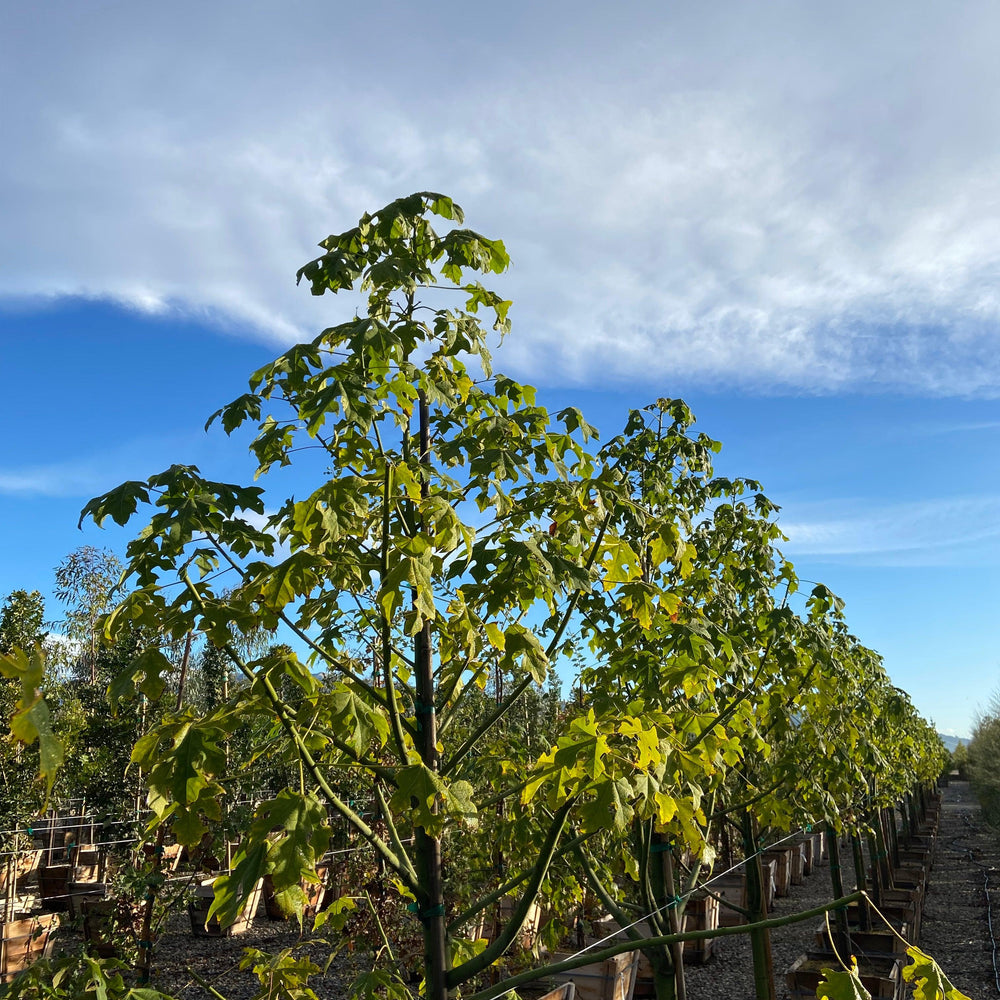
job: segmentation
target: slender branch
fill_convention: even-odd
[[[556,811],[527,885],[512,914],[511,918],[497,938],[478,955],[448,972],[448,987],[454,988],[487,968],[502,956],[520,932],[532,904],[535,900],[553,857],[556,846],[565,828],[569,813],[576,801],[576,796],[572,796]]]
[[[573,853],[581,867],[588,883],[600,899],[605,908],[616,921],[623,932],[627,934],[631,940],[639,940],[641,936],[634,928],[627,926],[632,923],[627,914],[612,896],[594,869],[581,846],[577,846]]]
[[[750,683],[743,685],[740,694],[710,723],[705,725],[693,741],[686,746],[689,750],[695,747],[718,725],[724,725],[732,718],[740,704],[748,699],[758,690],[757,683],[765,667],[774,641],[773,636],[768,642],[762,653],[758,667]]]
[[[737,912],[749,920],[752,916],[749,910],[732,902],[725,897],[714,892],[706,885],[699,888],[707,895],[719,902],[721,906]]]
[[[190,967],[186,967],[186,971],[192,978],[196,982],[212,996],[216,1000],[230,1000],[213,986],[210,982],[206,980],[193,969]]]
[[[480,813],[490,807],[519,793],[536,779],[533,777],[525,779],[513,786],[502,791],[487,799],[477,803],[477,808]]]
[[[284,611],[279,611],[279,618],[301,640],[328,663],[336,665],[338,670],[358,685],[376,700],[380,699],[379,692],[361,678],[338,662],[336,658],[316,644],[301,628],[294,623]],[[235,571],[243,577],[243,570],[219,541],[211,532],[205,531],[206,537]],[[201,607],[205,602],[201,601]]]
[[[436,710],[438,715],[442,714],[445,706],[450,702],[462,680],[462,675],[468,670],[472,657],[470,652],[461,668],[455,667],[454,676],[446,690],[438,690]],[[486,668],[486,664],[480,663],[465,686],[467,689]],[[443,732],[443,723],[439,723],[438,729],[439,735]],[[454,705],[448,715],[454,714]]]
[[[638,865],[640,876],[640,887],[648,918],[654,929],[660,933],[664,933],[664,928],[659,918],[661,902],[658,895],[654,890],[650,872],[651,862],[650,838],[652,820],[649,827],[641,822],[637,824],[639,852]]]
[[[416,871],[400,837],[381,787],[378,783],[374,783],[375,790],[382,818],[386,825],[394,848],[400,858],[404,861],[410,872],[414,882],[418,881]]]
[[[496,723],[500,721],[533,683],[533,678],[529,674],[517,684],[509,697],[477,727],[450,759],[442,764],[441,774],[448,775],[462,759],[475,747],[482,738]],[[577,590],[572,594],[560,623],[545,650],[545,655],[550,658],[557,648],[575,610],[581,591]],[[587,571],[591,570],[596,559],[606,531],[611,521],[611,514],[607,513],[601,525],[585,566]]]
[[[467,923],[480,912],[501,899],[530,877],[534,868],[525,871],[511,879],[487,895],[478,899],[449,923],[448,928],[449,933],[453,933]],[[555,851],[553,859],[561,857],[571,852],[601,831],[595,831],[590,833],[579,835]]]
[[[404,880],[410,889],[415,891],[417,887],[411,872],[387,845],[350,806],[341,799],[328,783],[325,776],[303,740],[294,721],[290,716],[286,705],[267,676],[258,677],[245,663],[230,642],[222,647],[239,670],[251,683],[260,680],[281,724],[292,740],[300,757],[304,762],[312,777],[332,808],[343,816]],[[185,572],[184,579],[197,604],[204,611],[206,606],[197,589]]]
[[[324,727],[314,726],[310,730],[321,735],[353,762],[355,766],[362,767],[386,782],[396,785],[394,770],[359,754],[348,744],[330,730]]]
[[[709,817],[710,822],[725,818],[735,811],[744,811],[754,804],[772,793],[786,783],[786,779],[782,777],[756,795],[735,805],[724,806],[712,813]],[[744,775],[741,775],[747,784],[755,787],[753,782]]]
[[[364,690],[376,702],[383,700],[380,692],[361,677],[348,668],[336,657],[321,647],[293,622],[285,612],[281,610],[279,617],[285,625],[291,629],[296,635],[303,642],[326,662],[332,665],[345,676]]]

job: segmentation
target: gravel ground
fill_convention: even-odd
[[[921,947],[936,958],[956,986],[975,1000],[999,996],[983,881],[988,876],[997,930],[1000,935],[1000,836],[982,823],[977,805],[966,782],[954,781],[945,789],[937,849],[925,902]],[[267,921],[262,910],[249,932],[225,939],[192,937],[186,913],[174,914],[156,950],[154,986],[181,1000],[209,1000],[209,994],[191,977],[190,969],[212,984],[230,1000],[249,1000],[260,990],[255,976],[238,970],[244,947],[254,947],[273,952],[293,945],[299,938],[297,926]],[[716,940],[712,958],[704,965],[687,968],[688,996],[693,1000],[753,1000],[752,964],[748,936],[740,935]],[[779,1000],[787,1000],[783,973],[805,950],[811,949],[820,919],[812,919],[772,931],[773,960]],[[823,863],[786,897],[774,900],[773,916],[782,916],[821,905],[832,897],[829,864]],[[352,957],[344,954],[311,983],[321,1000],[342,998],[352,974]],[[853,891],[855,882],[851,851],[845,848],[841,855],[845,891]],[[314,948],[313,957],[321,967],[325,962],[325,952]]]
[[[717,939],[713,947],[713,955],[705,965],[688,967],[685,973],[690,1000],[754,1000],[752,956],[748,934]],[[823,918],[812,919],[771,930],[773,964],[779,999],[787,996],[784,979],[785,970],[804,952],[814,946],[814,936]],[[789,896],[775,899],[770,916],[779,917],[823,905],[833,897],[829,862],[823,862],[799,885],[793,885]],[[842,876],[845,892],[853,891],[855,883],[854,868],[850,849],[844,849],[841,854]]]
[[[194,938],[191,933],[187,914],[175,915],[157,950],[153,986],[179,1000],[210,1000],[210,994],[193,979],[189,970],[193,970],[229,1000],[248,1000],[261,990],[260,982],[252,972],[238,969],[245,948],[257,948],[273,954],[296,944],[300,939],[297,922],[270,922],[262,911],[249,929],[243,934],[226,938]],[[351,957],[343,953],[333,961],[327,971],[310,979],[310,986],[321,999],[339,1000],[345,996],[353,974]],[[314,945],[303,950],[321,969],[326,965],[329,949]]]
[[[269,921],[261,905],[259,914],[246,932],[229,937],[194,937],[186,911],[172,914],[154,952],[152,987],[181,1000],[211,1000],[211,994],[193,977],[194,972],[230,1000],[249,1000],[260,992],[260,982],[251,970],[241,971],[239,966],[246,948],[256,948],[274,954],[312,937],[307,933],[302,939],[296,922]],[[310,986],[321,1000],[339,1000],[346,995],[346,988],[354,975],[353,955],[342,953],[331,962],[329,969],[310,980]],[[298,954],[307,954],[322,969],[326,965],[330,948],[314,944]],[[80,934],[64,927],[60,932],[62,946],[68,951],[78,950],[81,942]]]

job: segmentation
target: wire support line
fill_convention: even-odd
[[[138,838],[128,838],[115,840],[103,841],[87,844],[78,843],[71,845],[70,850],[91,850],[123,844],[137,844],[141,842]],[[46,847],[4,851],[0,851],[0,858],[15,857],[25,857],[34,852],[43,853],[57,853],[67,850],[64,846],[60,845],[50,848]]]
[[[39,825],[29,822],[15,829],[0,830],[0,836],[22,835],[41,838],[48,835],[54,828],[56,833],[89,828],[104,828],[142,822],[133,819],[105,821],[85,816],[73,816],[71,817],[42,817],[35,822]],[[63,824],[62,819],[79,819],[85,822],[71,824]]]

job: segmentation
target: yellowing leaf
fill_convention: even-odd
[[[674,798],[662,791],[657,791],[654,796],[654,800],[657,810],[657,820],[661,825],[665,825],[671,822],[677,811],[677,804]]]
[[[818,1000],[871,1000],[870,994],[863,985],[854,966],[850,971],[822,969],[823,977],[817,987],[816,993]]]
[[[907,950],[907,955],[914,961],[903,969],[904,979],[914,984],[914,1000],[971,1000],[966,995],[953,986],[935,960],[915,946],[910,946]]]

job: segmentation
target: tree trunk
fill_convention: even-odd
[[[416,869],[423,898],[417,898],[418,914],[423,927],[425,974],[428,1000],[447,1000],[448,947],[443,886],[440,839],[429,834],[425,828],[415,827]],[[415,708],[418,748],[422,763],[433,772],[439,771],[435,706],[435,691],[430,623],[426,620],[414,638],[415,680],[416,703]],[[421,463],[429,460],[429,412],[426,398],[421,390],[419,397],[419,445]],[[429,494],[429,485],[425,474],[421,479],[421,494],[425,499]]]
[[[873,900],[877,908],[881,906],[883,899],[883,891],[882,872],[877,860],[878,850],[876,839],[873,833],[869,833],[866,837],[868,848],[870,863],[869,867]]]
[[[861,891],[866,890],[865,868],[862,844],[860,838],[857,834],[851,834],[851,840],[856,878],[856,890]],[[870,904],[867,899],[862,899],[859,904],[859,928],[863,931],[871,931],[872,923]]]
[[[671,956],[675,986],[674,993],[676,1000],[686,1000],[686,987],[683,956],[684,943],[676,942],[671,945]],[[668,839],[665,844],[666,850],[662,852],[664,875],[664,882],[668,899],[677,899],[675,878],[673,868],[672,845]],[[683,903],[672,906],[668,911],[668,917],[671,933],[679,934],[683,932]]]
[[[830,873],[834,899],[841,899],[844,895],[839,840],[837,833],[833,830],[828,828],[824,835],[826,839],[829,858]],[[836,932],[835,936],[835,948],[845,962],[852,951],[847,913],[846,909],[837,909],[835,913]]]
[[[754,929],[752,925],[767,919],[766,895],[764,891],[763,872],[757,842],[755,821],[749,811],[745,811],[742,818],[742,828],[747,887],[747,900],[751,926],[750,935],[753,958],[755,995],[757,1000],[776,1000],[770,934],[768,929]]]
[[[876,859],[881,878],[881,885],[884,890],[890,890],[894,888],[884,824],[884,814],[880,809],[875,818],[875,834],[877,846]]]
[[[644,953],[650,963],[653,973],[653,980],[656,1000],[676,1000],[676,983],[673,964],[670,959],[668,950],[661,946],[650,949]]]
[[[162,867],[163,849],[165,828],[162,822],[157,831],[153,857],[151,865],[151,875],[147,882],[139,940],[136,969],[139,987],[147,987],[150,981],[152,964],[152,925],[157,888],[159,884],[159,877]]]

